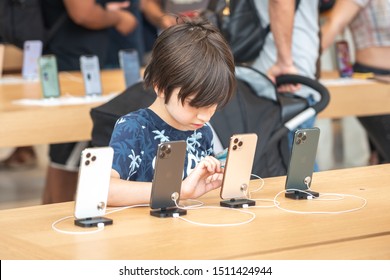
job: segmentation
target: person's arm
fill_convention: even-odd
[[[166,14],[163,10],[161,0],[140,0],[140,9],[144,15],[147,20],[153,25],[158,28],[163,29],[165,29],[171,26],[176,24],[176,18],[170,15]]]
[[[89,29],[97,30],[106,28],[111,27],[115,27],[119,32],[123,34],[127,34],[134,30],[136,23],[136,19],[130,12],[119,9],[117,10],[107,10],[95,2],[95,0],[64,0],[64,4],[66,8],[70,18],[77,24]]]
[[[182,183],[180,199],[185,200],[183,199],[197,198],[210,191],[221,186],[222,182],[223,171],[218,160],[213,157],[209,156],[200,162]],[[151,182],[145,182],[129,181],[121,179],[118,172],[112,169],[111,178],[107,204],[110,206],[124,206],[142,204],[148,204],[150,200],[152,184]]]
[[[321,45],[323,50],[329,47],[334,41],[337,35],[341,33],[345,28],[353,19],[357,15],[361,8],[361,7],[354,2],[350,0],[337,0],[329,15],[324,24],[321,28]]]
[[[277,53],[277,59],[274,65],[267,72],[268,77],[274,82],[276,77],[282,74],[295,74],[298,72],[293,63],[292,52],[292,39],[295,10],[295,0],[285,1],[287,0],[271,0],[269,3],[269,11],[271,31],[273,36]],[[279,91],[295,91],[299,89],[299,86],[293,85],[285,85],[279,88]]]

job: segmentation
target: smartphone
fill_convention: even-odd
[[[108,193],[113,159],[113,149],[110,147],[95,147],[93,148],[87,148],[82,151],[77,187],[74,215],[77,219],[89,218],[101,216],[105,214]]]
[[[52,98],[60,96],[60,90],[58,74],[57,61],[55,55],[42,55],[38,60],[40,76],[40,80],[42,89],[43,97],[46,98]]]
[[[140,69],[140,65],[139,58],[137,50],[133,49],[125,49],[119,51],[119,58],[120,66],[124,74],[125,79],[126,87],[129,87],[138,82],[141,81]]]
[[[100,71],[99,58],[95,55],[82,55],[80,58],[80,68],[82,73],[84,84],[85,89],[85,93],[87,96],[102,95],[102,88]]]
[[[230,138],[223,179],[220,195],[221,199],[234,199],[247,198],[248,190],[257,143],[258,138],[257,134],[251,133],[246,134],[235,134]]]
[[[39,71],[38,60],[39,58],[42,54],[42,50],[43,46],[42,41],[38,40],[33,40],[31,41],[25,41],[23,47],[23,57],[22,72],[22,76],[24,79],[35,80],[33,79],[38,79],[39,75]]]
[[[340,41],[336,42],[336,49],[337,65],[340,77],[352,77],[353,73],[353,68],[350,57],[350,53],[349,46],[347,41],[341,40],[343,41]]]
[[[154,178],[153,176],[150,204],[150,209],[165,209],[177,206],[176,205],[173,199],[179,202],[182,181],[183,179],[184,165],[186,153],[186,142],[184,141],[173,141],[161,143],[159,144],[155,160],[155,165]]]
[[[291,189],[306,190],[310,188],[312,180],[312,176],[314,169],[316,155],[317,149],[320,133],[320,129],[316,127],[313,128],[301,129],[296,130],[294,134],[290,160],[288,169],[287,173],[285,189]]]

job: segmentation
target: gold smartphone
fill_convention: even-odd
[[[251,133],[246,134],[236,134],[231,137],[230,140],[227,157],[225,165],[224,175],[220,195],[221,199],[234,199],[247,198],[248,190],[256,148],[258,138],[257,134]]]

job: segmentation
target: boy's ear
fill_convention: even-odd
[[[165,94],[164,96],[164,92],[159,90],[157,86],[154,86],[153,88],[157,96],[157,97],[164,98]]]

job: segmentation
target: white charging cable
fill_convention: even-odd
[[[239,209],[213,206],[199,206],[195,208],[193,207],[182,207],[178,205],[177,198],[176,196],[173,196],[172,199],[174,201],[177,208],[185,210],[191,210],[210,209],[214,209],[235,211],[249,215],[251,215],[249,219],[245,221],[236,223],[218,224],[204,223],[196,222],[185,218],[179,215],[179,213],[174,213],[173,216],[174,218],[178,218],[192,224],[200,226],[217,227],[237,226],[246,224],[251,222],[255,219],[256,215],[254,213],[247,211]],[[249,206],[244,206],[245,209]]]
[[[274,205],[281,210],[291,213],[300,214],[339,214],[357,211],[365,207],[367,203],[366,199],[358,196],[349,194],[327,193],[320,194],[319,198],[315,197],[307,191],[310,191],[308,190],[293,189],[289,189],[287,190],[283,190],[276,194],[274,198]],[[299,211],[295,210],[287,209],[281,206],[279,201],[277,201],[277,198],[282,194],[289,191],[296,191],[307,194],[308,195],[308,199],[314,201],[335,201],[344,199],[348,197],[358,199],[363,201],[362,205],[358,207],[350,209],[339,211]],[[334,196],[336,198],[329,199],[325,199],[321,197]]]
[[[70,231],[59,229],[57,226],[57,224],[65,220],[70,219],[75,217],[73,216],[67,216],[62,218],[61,218],[52,223],[51,228],[57,232],[65,234],[76,235],[82,235],[96,233],[101,231],[104,230],[105,225],[102,222],[97,224],[97,228],[95,230],[83,231]],[[149,204],[141,204],[137,205],[134,205],[117,208],[116,208],[111,211],[106,213],[105,215],[107,215],[120,211],[131,208],[149,206]]]

